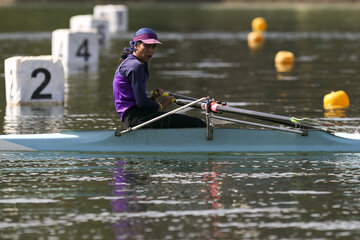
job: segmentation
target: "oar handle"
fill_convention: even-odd
[[[165,92],[160,95],[159,91],[157,90],[159,89],[157,89],[153,91],[153,95],[157,97],[163,96],[164,97],[172,96],[176,98],[177,99],[183,99],[193,101],[198,100],[195,98],[186,96],[174,93],[169,92]]]
[[[153,95],[157,97],[162,96],[163,97],[167,97],[171,96],[170,93],[166,92],[165,92],[160,95],[158,90],[154,90]],[[175,102],[175,99],[173,99],[172,98],[171,103]]]

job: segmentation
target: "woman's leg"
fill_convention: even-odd
[[[173,114],[154,122],[148,125],[147,127],[154,128],[189,128],[204,127],[206,126],[205,122],[198,118],[197,118],[182,114]],[[150,120],[163,114],[166,112],[152,112],[145,110],[140,109],[135,107],[136,108],[129,109],[125,116],[125,128],[132,127],[140,124]]]
[[[153,127],[156,128],[191,128],[204,127],[206,126],[205,122],[198,118],[197,118],[182,114],[173,114],[155,122],[154,123]]]

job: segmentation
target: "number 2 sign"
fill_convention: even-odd
[[[44,104],[64,104],[64,89],[65,81],[64,70],[60,61],[61,60],[54,60],[52,56],[35,56],[37,57],[28,56],[26,57],[12,57],[5,60],[5,74],[6,96],[7,103],[11,105],[21,105]]]

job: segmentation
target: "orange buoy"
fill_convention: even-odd
[[[293,64],[275,64],[275,69],[276,67],[277,72],[291,72],[293,68]]]
[[[275,59],[275,64],[290,65],[294,64],[295,58],[294,54],[292,52],[286,51],[280,51],[276,54]]]
[[[262,17],[258,17],[252,20],[252,31],[265,31],[267,28],[267,24],[266,20]]]
[[[258,32],[251,32],[249,33],[247,38],[248,42],[248,46],[253,49],[256,49],[262,46],[264,42],[264,37],[262,33],[263,32],[256,31]]]
[[[350,103],[348,95],[342,90],[340,90],[338,91],[332,92],[324,96],[323,101],[324,109],[341,109],[346,108],[348,107]]]

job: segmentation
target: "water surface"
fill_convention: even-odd
[[[114,154],[47,152],[1,152],[0,157],[0,239],[357,239],[360,234],[359,153],[302,153],[148,154]],[[360,88],[359,74],[360,32],[356,23],[360,20],[357,7],[327,8],[316,7],[298,8],[285,7],[241,8],[190,6],[173,7],[154,5],[130,7],[130,33],[116,35],[108,45],[101,48],[100,61],[95,71],[82,71],[71,74],[66,78],[65,106],[29,106],[17,107],[5,106],[4,63],[0,62],[0,133],[46,133],[67,130],[93,130],[122,128],[112,102],[112,79],[120,53],[135,30],[145,25],[157,30],[162,44],[150,66],[151,75],[148,85],[149,92],[156,87],[195,97],[210,96],[239,107],[289,116],[308,117],[332,122],[340,131],[357,132],[359,119],[358,109]],[[51,51],[51,30],[68,27],[68,20],[71,15],[90,13],[93,6],[71,7],[66,5],[58,8],[46,6],[9,8],[0,8],[0,19],[8,20],[0,28],[0,56],[2,60],[17,55],[49,55]],[[269,25],[264,45],[256,50],[250,49],[246,41],[252,17],[265,16]],[[324,94],[342,89],[350,96],[350,108],[339,111],[323,111],[322,100]],[[292,51],[297,58],[292,72],[278,73],[274,66],[274,57],[278,50]],[[25,24],[13,17],[19,15],[33,19]],[[187,114],[203,117],[203,113],[192,109]]]

